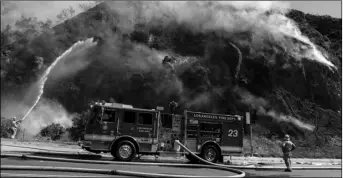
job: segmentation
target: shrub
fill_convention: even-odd
[[[41,130],[40,133],[41,136],[45,137],[49,137],[53,140],[59,140],[61,136],[62,135],[64,134],[66,130],[59,124],[52,123],[54,124],[49,125]]]
[[[7,119],[3,117],[1,117],[1,138],[10,138],[10,137],[12,133],[11,128],[10,130],[11,126],[11,120],[9,119]]]

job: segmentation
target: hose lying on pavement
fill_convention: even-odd
[[[175,144],[176,143],[179,145],[186,151],[194,157],[196,158],[202,162],[206,164],[207,164],[219,167],[226,167],[240,169],[252,169],[267,170],[284,169],[286,168],[284,167],[271,167],[273,168],[267,167],[256,167],[238,166],[234,166],[230,165],[230,166],[222,164],[216,164],[205,160],[198,156],[192,152],[185,146],[182,144],[177,140],[175,140]],[[341,170],[341,167],[294,167],[291,169],[298,170]]]
[[[1,173],[1,177],[16,178],[49,178],[92,178],[96,177],[94,175],[92,176],[74,175],[53,175],[41,174],[43,175],[35,174],[27,174],[5,173]],[[96,178],[108,178],[114,176],[108,175],[97,175]]]
[[[91,163],[96,164],[106,164],[123,165],[152,166],[178,167],[189,168],[213,168],[213,167],[208,165],[190,164],[169,163],[139,162],[126,162],[114,161],[86,160],[75,159],[61,158],[56,158],[48,157],[36,156],[16,154],[1,154],[2,159],[3,158],[10,157],[26,159],[44,160],[49,161],[67,162],[76,163],[83,163],[87,164]],[[264,167],[246,166],[242,166],[224,165],[218,164],[222,167],[226,168],[243,169],[248,169],[269,170],[282,170],[285,168],[283,167]],[[296,170],[341,170],[341,167],[294,167],[291,169]],[[214,166],[217,168],[218,168],[218,166]]]
[[[6,165],[2,165],[1,168],[3,170],[17,170],[38,171],[56,171],[67,172],[88,173],[98,174],[113,175],[128,176],[149,177],[153,177],[158,178],[162,177],[169,178],[182,178],[186,177],[199,178],[206,178],[210,176],[200,176],[184,175],[171,175],[167,174],[147,173],[128,171],[118,170],[98,169],[80,168],[60,167],[39,166],[24,166]],[[211,176],[212,177],[243,177],[246,175],[235,175],[233,176]]]
[[[17,157],[29,159],[34,159],[55,161],[72,162],[82,163],[105,164],[133,165],[150,166],[159,166],[172,167],[195,168],[202,168],[217,169],[237,173],[237,175],[219,176],[202,176],[180,175],[159,174],[149,173],[145,173],[128,171],[116,170],[93,169],[79,168],[50,167],[40,166],[25,166],[3,165],[1,167],[2,170],[20,170],[41,171],[61,171],[68,172],[91,173],[112,175],[130,176],[147,177],[169,177],[178,178],[191,177],[196,178],[196,177],[200,178],[213,177],[245,177],[245,173],[239,170],[234,169],[226,167],[221,167],[210,165],[181,164],[169,163],[150,163],[128,162],[114,162],[110,161],[84,160],[58,158],[43,157],[26,155],[6,154],[1,154],[1,157]]]

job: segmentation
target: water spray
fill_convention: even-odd
[[[93,38],[89,38],[89,39],[82,41],[78,41],[61,55],[58,57],[56,59],[48,68],[44,73],[40,80],[38,81],[39,87],[39,93],[34,103],[27,113],[24,116],[21,120],[22,121],[24,121],[33,109],[38,103],[41,97],[44,92],[44,87],[49,75],[51,70],[55,67],[58,62],[73,51],[73,50],[82,45],[84,45],[83,48],[86,48],[91,47],[97,44],[97,43],[93,41]]]
[[[290,20],[288,20],[286,26],[286,28],[281,29],[280,32],[285,35],[296,39],[305,44],[309,46],[310,48],[311,49],[306,52],[306,57],[310,58],[311,59],[328,67],[329,67],[330,71],[333,67],[333,69],[337,70],[337,67],[322,54],[322,53],[310,39],[302,34],[298,27],[292,24]]]

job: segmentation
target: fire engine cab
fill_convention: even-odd
[[[225,115],[187,111],[182,115],[162,113],[161,111],[152,109],[145,109],[135,108],[130,105],[115,103],[97,103],[91,107],[91,113],[86,126],[84,138],[82,141],[82,147],[88,151],[96,153],[104,152],[105,153],[110,152],[117,160],[124,161],[130,161],[138,155],[156,155],[179,154],[185,154],[188,159],[194,159],[191,155],[181,151],[179,146],[174,143],[176,139],[197,155],[210,162],[215,162],[222,160],[223,156],[243,152],[243,121],[242,116],[236,115]]]

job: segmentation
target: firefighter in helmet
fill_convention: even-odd
[[[290,141],[290,137],[287,133],[284,137],[284,140],[281,147],[282,148],[283,156],[284,161],[287,168],[284,170],[287,172],[292,172],[291,163],[291,159],[290,161],[291,156],[291,152],[296,148],[295,144]]]
[[[20,120],[16,121],[16,117],[13,117],[11,129],[12,130],[12,134],[11,138],[14,139],[16,135],[18,126],[20,125],[18,124],[22,121]]]
[[[170,109],[171,114],[175,114],[175,111],[178,106],[178,103],[174,101],[172,101],[169,103]]]

